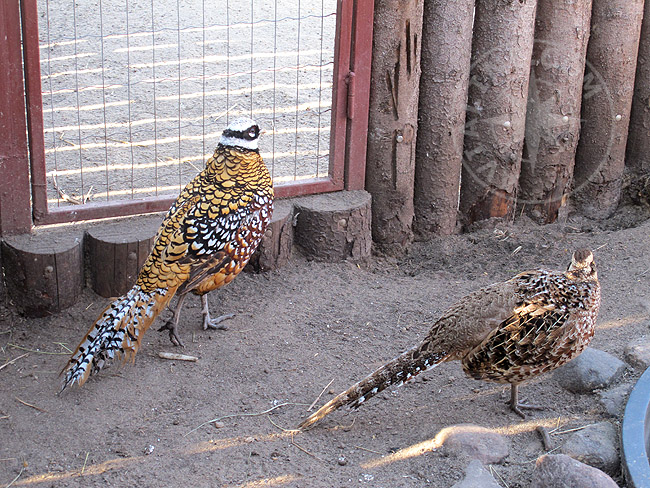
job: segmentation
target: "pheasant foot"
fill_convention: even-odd
[[[207,296],[202,294],[201,299],[202,304],[203,324],[203,330],[214,329],[228,330],[227,325],[221,325],[221,322],[234,317],[236,315],[233,313],[225,314],[220,316],[213,319],[211,318],[209,310]]]
[[[509,404],[511,409],[521,417],[526,420],[526,414],[521,410],[544,410],[544,407],[537,405],[532,405],[525,403],[519,401],[518,392],[518,384],[511,384],[511,396]]]
[[[159,331],[168,330],[169,332],[170,341],[175,345],[180,347],[184,347],[184,346],[177,333],[178,329],[178,324],[183,303],[187,295],[184,294],[179,296],[176,306],[172,311],[172,317],[162,326],[158,329]]]
[[[180,347],[184,347],[184,345],[180,339],[177,333],[178,328],[178,324],[172,316],[172,319],[168,320],[165,324],[158,329],[160,331],[169,330],[169,334],[170,340],[173,344]]]

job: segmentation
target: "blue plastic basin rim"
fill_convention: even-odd
[[[629,488],[645,488],[650,487],[650,465],[648,447],[650,443],[650,368],[648,368],[638,380],[630,395],[625,409],[622,428],[622,442],[625,473]]]

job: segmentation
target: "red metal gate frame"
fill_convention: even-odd
[[[374,4],[373,0],[338,0],[337,11],[330,151],[329,177],[276,185],[276,195],[280,198],[343,190],[356,190],[364,188],[367,132]],[[151,197],[129,200],[117,200],[113,202],[100,202],[60,208],[48,208],[46,168],[44,144],[42,96],[38,26],[37,0],[21,0],[23,51],[25,74],[25,93],[31,177],[32,215],[34,225],[42,225],[123,216],[162,211],[169,208],[175,197]]]

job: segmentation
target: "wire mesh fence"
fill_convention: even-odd
[[[38,2],[48,205],[56,207],[91,201],[109,201],[174,194],[202,168],[229,120],[240,115],[252,116],[266,132],[260,142],[262,154],[277,184],[324,177],[328,174],[336,9],[336,0],[297,2],[289,0],[253,0],[249,3],[224,0],[209,3],[204,0],[48,0]]]

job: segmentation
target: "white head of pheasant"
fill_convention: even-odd
[[[261,132],[259,127],[255,121],[249,118],[243,117],[231,122],[223,132],[219,144],[224,146],[235,147],[249,150],[258,151],[258,139]]]

